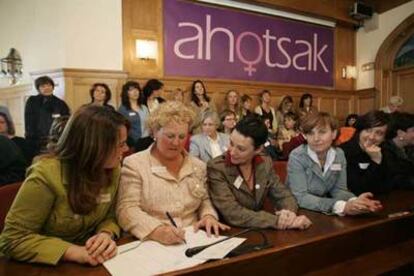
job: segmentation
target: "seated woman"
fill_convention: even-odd
[[[353,136],[356,130],[355,129],[355,124],[359,116],[356,114],[349,114],[346,118],[345,122],[345,126],[341,127],[339,130],[339,134],[335,142],[336,145],[339,145],[344,143],[350,140]]]
[[[121,174],[120,187],[117,208],[117,215],[118,221],[124,230],[129,232],[139,239],[150,239],[165,244],[171,244],[182,243],[184,236],[184,232],[182,228],[194,224],[196,229],[205,227],[209,236],[212,231],[217,235],[220,230],[225,230],[229,228],[217,221],[217,214],[210,201],[205,183],[206,173],[206,166],[202,161],[188,154],[183,148],[190,125],[195,115],[192,110],[179,102],[170,101],[160,105],[158,109],[149,116],[148,124],[153,134],[155,141],[148,149],[125,158]],[[172,226],[165,212],[170,213],[179,228]]]
[[[387,173],[383,162],[383,155],[380,146],[384,142],[389,120],[389,115],[381,111],[371,111],[359,117],[355,125],[356,131],[351,139],[347,142],[340,145],[345,154],[347,165],[347,186],[350,191],[357,195],[366,192],[370,192],[376,194],[389,192],[392,188],[386,180]]]
[[[202,134],[192,135],[190,142],[190,149],[189,153],[194,156],[205,162],[207,162],[212,159],[220,155],[227,150],[229,143],[229,138],[227,134],[221,133],[217,131],[217,129],[220,123],[217,113],[211,111],[207,111],[202,114],[201,122]]]
[[[49,155],[45,155],[30,167],[25,181],[20,189],[6,218],[4,230],[0,236],[0,252],[10,257],[20,261],[51,264],[55,265],[60,261],[69,261],[94,265],[101,263],[115,256],[117,252],[116,244],[113,239],[119,236],[119,228],[115,220],[114,204],[120,172],[120,162],[123,152],[127,150],[126,144],[128,123],[122,115],[107,108],[91,105],[82,107],[76,112],[70,120],[53,152]]]
[[[288,164],[288,171],[287,184],[296,198],[300,207],[328,214],[347,215],[355,215],[370,212],[375,212],[382,208],[381,203],[371,199],[372,193],[366,193],[362,194],[356,199],[354,194],[347,190],[346,173],[346,160],[342,150],[331,146],[337,135],[337,122],[330,114],[323,112],[307,115],[302,122],[302,129],[308,144],[301,145],[290,153]]]
[[[384,159],[387,175],[387,180],[392,188],[407,188],[414,189],[414,160],[409,157],[407,153],[407,148],[414,146],[414,114],[395,112],[391,114],[392,119],[387,134],[387,139],[382,147],[384,155]]]
[[[283,144],[289,142],[292,138],[297,136],[298,135],[297,124],[298,120],[298,116],[294,113],[293,112],[289,112],[284,115],[284,117],[283,124],[280,126],[278,132],[277,137],[277,141],[278,147],[281,151],[283,148]]]
[[[237,114],[230,110],[224,110],[224,111],[220,113],[220,125],[219,130],[228,135],[231,133],[235,126],[237,122]]]
[[[27,164],[31,164],[31,151],[29,146],[25,139],[22,137],[16,136],[14,124],[11,118],[6,113],[0,112],[0,135],[3,135],[10,139],[19,148],[24,157]]]
[[[25,176],[25,172],[27,165],[26,161],[21,151],[15,143],[11,140],[5,136],[0,135],[0,150],[1,154],[0,163],[0,186],[17,182],[23,181]]]
[[[90,96],[91,100],[90,104],[93,104],[107,107],[113,110],[115,110],[113,106],[107,103],[111,100],[111,92],[107,84],[103,83],[96,83],[94,84],[93,84],[90,90]]]
[[[246,117],[237,124],[230,137],[230,146],[228,152],[208,162],[208,179],[209,189],[212,201],[227,223],[239,227],[249,227],[283,229],[307,229],[312,223],[304,216],[296,216],[297,206],[296,201],[287,187],[280,183],[279,179],[275,174],[272,162],[269,158],[260,154],[267,139],[268,131],[265,125],[258,117]],[[270,213],[263,210],[264,199],[269,197],[275,208],[275,213]]]

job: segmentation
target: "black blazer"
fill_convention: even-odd
[[[368,154],[363,151],[360,146],[358,141],[360,136],[355,135],[352,139],[345,143],[339,146],[344,151],[347,163],[347,185],[349,190],[355,194],[358,195],[365,192],[370,192],[377,194],[389,192],[392,188],[386,179],[387,177],[385,162],[386,157],[384,155],[381,164],[378,164],[372,161]]]

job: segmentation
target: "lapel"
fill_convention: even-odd
[[[256,204],[262,202],[264,195],[265,197],[265,192],[267,188],[268,180],[268,176],[269,172],[266,168],[266,164],[263,159],[262,161],[256,161],[255,166],[255,183],[256,187],[254,187],[255,191],[255,196]],[[255,188],[257,187],[258,189]]]
[[[212,158],[212,154],[209,140],[207,136],[203,134],[201,135],[202,139],[203,147],[207,155],[211,158]]]

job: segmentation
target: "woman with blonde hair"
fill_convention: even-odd
[[[233,111],[236,115],[236,122],[240,119],[241,115],[241,108],[240,97],[239,93],[235,90],[229,90],[226,94],[223,107],[221,110],[221,112],[226,111],[224,110],[229,110]]]
[[[117,217],[122,228],[141,240],[146,239],[157,241],[163,244],[175,244],[183,242],[185,233],[183,227],[193,225],[196,230],[202,227],[206,229],[208,236],[213,232],[218,236],[219,230],[229,229],[226,225],[219,223],[217,214],[210,201],[206,185],[206,165],[201,161],[185,152],[184,146],[189,128],[195,115],[191,109],[176,101],[170,101],[160,105],[156,111],[150,114],[148,124],[155,141],[147,150],[131,155],[125,159],[121,174],[120,187],[117,208]],[[178,227],[172,226],[166,212],[170,214]]]
[[[115,218],[114,205],[118,184],[122,154],[127,150],[126,141],[127,137],[128,121],[120,114],[107,108],[94,105],[83,106],[72,116],[52,153],[39,158],[28,170],[26,179],[19,191],[6,218],[4,230],[0,236],[0,251],[7,256],[21,261],[56,265],[60,261],[67,261],[97,265],[115,256],[118,251],[114,239],[119,237],[120,231]]]

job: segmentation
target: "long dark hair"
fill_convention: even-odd
[[[143,98],[142,91],[138,82],[132,81],[128,81],[123,85],[121,95],[121,102],[123,106],[130,110],[131,108],[130,100],[129,99],[128,92],[131,88],[135,88],[138,89],[139,93],[139,97],[136,104],[141,105],[142,99]]]
[[[57,157],[67,167],[68,183],[68,198],[72,211],[78,214],[87,214],[96,208],[97,203],[96,198],[102,188],[110,185],[112,169],[105,169],[105,164],[114,151],[118,147],[119,139],[119,128],[122,126],[129,128],[129,122],[121,114],[103,106],[88,105],[80,108],[70,119],[55,147],[52,155]]]
[[[201,104],[199,99],[195,93],[195,87],[197,83],[200,83],[202,85],[204,92],[203,97],[205,101],[210,102],[210,97],[207,96],[207,92],[204,83],[200,80],[194,80],[191,87],[191,101],[195,103],[198,106],[202,105]]]
[[[306,93],[302,95],[300,99],[299,108],[304,108],[304,104],[305,100],[309,98],[310,100],[311,98],[310,107],[313,105],[313,96],[311,94],[307,93]]]
[[[97,83],[93,84],[89,92],[90,92],[91,102],[92,103],[94,102],[94,98],[93,95],[96,88],[100,86],[104,88],[105,92],[105,96],[104,105],[107,105],[111,98],[111,91],[107,84],[103,83]]]
[[[141,104],[147,105],[148,98],[154,93],[154,91],[161,89],[164,85],[162,82],[156,79],[152,79],[148,80],[143,89],[143,96],[141,102]]]

